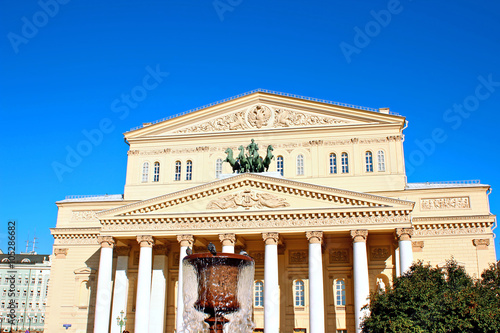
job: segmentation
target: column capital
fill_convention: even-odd
[[[183,234],[185,235],[177,235],[177,239],[180,244],[181,247],[186,246],[192,247],[194,243],[194,239],[193,235],[187,234]]]
[[[364,229],[360,229],[356,230],[351,230],[350,233],[354,243],[359,242],[366,242],[366,241],[368,234],[368,230]]]
[[[396,234],[399,240],[402,241],[410,241],[413,234],[413,228],[396,228]]]
[[[262,233],[263,240],[264,240],[266,245],[277,245],[277,244],[279,240],[279,233],[275,232],[271,232],[267,233]]]
[[[153,236],[145,235],[139,235],[138,237],[137,235],[137,240],[140,245],[140,247],[153,247],[155,242]]]
[[[306,234],[306,236],[310,244],[318,243],[321,244],[323,240],[323,232],[321,231],[307,231]]]
[[[54,254],[56,259],[65,259],[67,255],[68,251],[68,248],[54,248]]]
[[[225,234],[219,234],[219,238],[222,243],[223,246],[234,246],[236,241],[236,237],[234,233],[227,233]]]
[[[98,239],[98,242],[101,246],[101,248],[112,248],[115,246],[115,242],[112,236],[98,236],[97,241]]]
[[[115,249],[117,256],[129,256],[130,251],[130,247],[128,246],[117,246]]]
[[[169,253],[169,246],[165,245],[155,245],[153,248],[153,254],[156,255],[168,255]]]

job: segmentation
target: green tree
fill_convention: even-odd
[[[500,332],[500,262],[496,265],[492,265],[482,275],[480,280],[473,279],[453,260],[449,260],[444,268],[431,267],[420,262],[413,264],[406,274],[394,279],[393,288],[388,288],[384,291],[373,293],[370,297],[370,304],[366,307],[370,310],[370,314],[363,322],[362,327],[363,333],[393,332],[444,332]]]

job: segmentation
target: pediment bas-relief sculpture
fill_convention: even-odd
[[[207,209],[223,209],[242,207],[247,210],[251,208],[282,208],[291,206],[284,198],[280,198],[270,193],[260,193],[249,190],[245,190],[245,191],[220,197],[215,200],[210,201],[207,206]]]

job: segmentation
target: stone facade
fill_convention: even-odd
[[[54,237],[54,252],[45,327],[48,332],[63,331],[62,324],[71,323],[73,332],[118,332],[116,317],[123,309],[128,319],[126,329],[132,332],[179,332],[182,322],[176,314],[184,306],[179,294],[179,262],[186,254],[187,246],[202,252],[210,241],[226,252],[245,250],[256,260],[254,319],[257,331],[266,327],[266,332],[291,332],[302,329],[314,332],[355,332],[367,294],[382,285],[387,286],[416,259],[439,266],[452,256],[472,274],[478,276],[495,257],[492,227],[496,217],[489,212],[488,194],[490,186],[477,183],[406,183],[403,152],[403,131],[406,118],[388,113],[261,92],[258,92],[125,133],[125,138],[130,145],[124,195],[67,199],[58,202],[59,211],[56,227],[51,230]],[[259,146],[259,153],[264,159],[268,145],[272,145],[274,157],[268,173],[229,175],[232,171],[228,163],[224,163],[227,148],[231,148],[236,159],[239,146],[247,147],[252,137]]]

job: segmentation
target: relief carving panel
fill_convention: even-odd
[[[455,209],[465,209],[470,208],[470,199],[467,195],[463,197],[459,197],[437,198],[429,198],[421,199],[421,210],[432,210]]]
[[[289,254],[289,263],[292,264],[307,264],[308,262],[308,252],[306,251],[290,251]]]
[[[332,263],[349,263],[349,250],[347,249],[330,249],[329,252],[329,262]]]
[[[277,196],[267,193],[260,193],[254,192],[250,190],[245,190],[245,191],[235,194],[224,196],[215,200],[210,201],[207,206],[207,209],[224,209],[242,207],[246,209],[254,208],[279,208],[291,206],[285,199],[279,198]]]
[[[381,246],[383,247],[371,247],[370,250],[370,259],[374,261],[385,261],[390,255],[390,247],[386,246]]]

